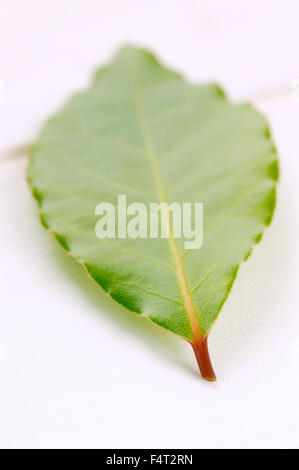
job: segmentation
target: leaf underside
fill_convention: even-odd
[[[189,84],[179,75],[165,68],[147,51],[131,47],[121,49],[114,62],[98,71],[90,89],[74,96],[60,112],[48,122],[32,151],[28,173],[28,179],[38,203],[42,222],[55,236],[65,249],[83,265],[94,280],[115,300],[130,310],[144,315],[159,325],[184,338],[194,346],[206,345],[207,336],[232,286],[241,262],[247,259],[254,244],[260,240],[265,227],[270,223],[275,205],[275,190],[278,173],[277,155],[266,120],[249,105],[231,105],[218,85],[212,84],[197,86]],[[99,217],[95,215],[95,206],[101,202],[109,202],[117,206],[118,194],[127,194],[127,204],[137,201],[148,205],[152,202],[204,202],[204,242],[199,250],[185,250],[183,239],[98,239],[95,234],[95,226]],[[205,355],[201,349],[198,356]]]

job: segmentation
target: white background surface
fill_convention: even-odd
[[[255,0],[241,2],[237,0],[184,1],[0,0],[0,77],[5,93],[0,94],[0,440],[0,447],[43,448],[47,447],[156,448],[299,447],[299,377],[298,212],[299,102],[291,84],[299,78],[299,1]],[[77,89],[87,85],[94,69],[108,59],[122,43],[142,44],[149,47],[170,66],[178,69],[192,81],[218,80],[235,101],[250,100],[268,116],[280,155],[281,175],[274,221],[250,259],[242,268],[232,292],[210,336],[210,350],[218,379],[214,385],[199,378],[192,350],[183,341],[112,302],[63,251],[41,227],[36,214],[36,207],[24,180],[27,157],[13,150],[32,141],[45,120]]]

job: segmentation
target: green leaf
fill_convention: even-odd
[[[215,380],[207,349],[207,336],[230,291],[241,262],[247,259],[254,245],[260,240],[266,225],[270,224],[275,204],[275,188],[278,175],[277,155],[266,120],[249,105],[233,105],[227,101],[222,90],[215,84],[196,86],[186,83],[181,76],[165,68],[147,51],[129,47],[122,50],[111,64],[99,70],[90,89],[74,96],[61,112],[48,122],[32,151],[28,174],[28,178],[38,203],[42,222],[72,256],[85,267],[91,277],[115,300],[132,311],[144,315],[154,322],[189,341],[193,348],[203,377],[209,380]],[[117,205],[118,194],[127,194],[127,204],[137,201],[147,205],[152,202],[204,202],[204,239],[201,249],[186,250],[183,239],[140,239],[120,238],[99,240],[95,234],[95,225],[99,218],[95,213],[95,206],[104,201]]]

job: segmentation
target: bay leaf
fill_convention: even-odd
[[[90,88],[74,96],[59,113],[48,121],[32,150],[28,172],[28,179],[38,204],[42,223],[110,296],[125,307],[147,318],[188,341],[192,346],[203,377],[214,382],[215,376],[209,356],[207,342],[208,335],[231,289],[241,263],[248,258],[254,245],[259,242],[266,226],[270,224],[275,204],[275,190],[278,177],[277,153],[265,118],[248,104],[236,105],[230,103],[219,86],[213,83],[199,86],[187,83],[180,75],[166,68],[148,51],[132,47],[123,48],[113,62],[98,71]],[[119,194],[126,195],[127,204],[138,201],[148,206],[154,202],[203,203],[204,213],[204,237],[201,249],[187,249],[183,239],[174,238],[170,225],[171,238],[108,238],[100,240],[96,237],[95,227],[99,217],[94,210],[100,202],[112,203],[116,208]]]

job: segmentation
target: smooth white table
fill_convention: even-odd
[[[298,222],[299,100],[291,84],[299,78],[299,2],[294,0],[208,1],[159,1],[25,0],[1,0],[0,8],[0,163],[0,447],[43,448],[48,447],[157,448],[299,447],[299,283]],[[62,250],[42,228],[36,214],[36,207],[25,181],[26,155],[17,149],[33,141],[44,121],[75,91],[87,85],[94,69],[105,62],[124,43],[143,44],[192,81],[218,80],[234,101],[249,100],[268,116],[280,155],[281,175],[274,221],[250,259],[241,269],[236,284],[210,336],[210,349],[218,379],[217,383],[209,384],[199,378],[193,354],[189,346],[179,339],[113,303]]]

